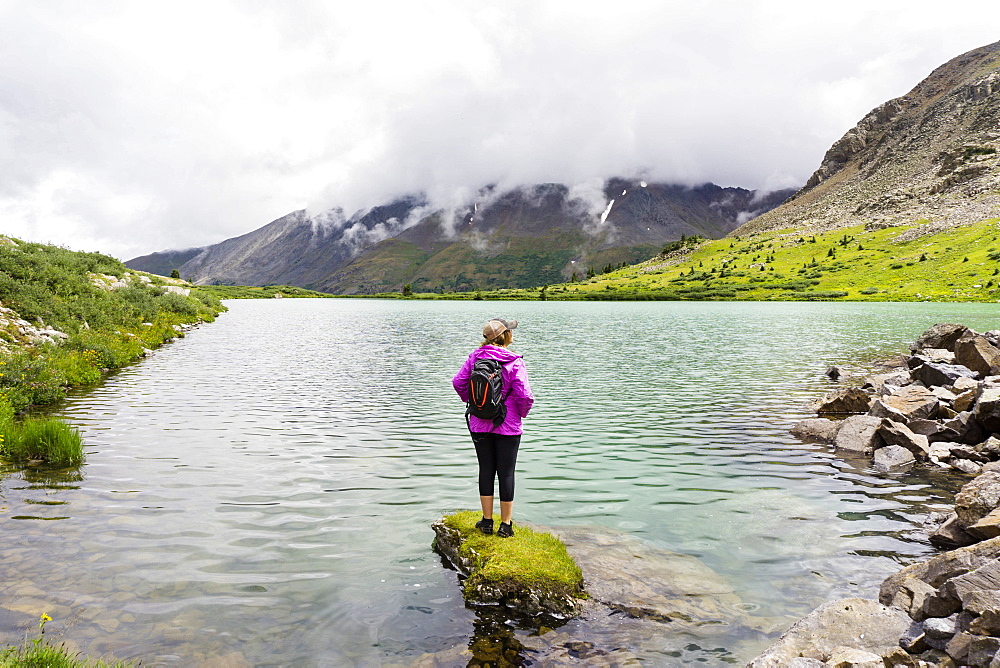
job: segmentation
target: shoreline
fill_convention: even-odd
[[[781,639],[747,665],[753,668],[768,666],[988,666],[1000,661],[1000,330],[980,334],[962,325],[940,324],[929,329],[910,346],[911,354],[887,362],[882,372],[827,394],[812,405],[818,417],[799,421],[790,432],[802,441],[826,443],[843,456],[870,457],[875,470],[885,474],[904,472],[916,466],[935,466],[967,480],[955,498],[954,510],[928,535],[931,545],[945,551],[900,569],[881,584],[878,600],[856,598],[826,603],[790,627]],[[826,374],[835,381],[842,374],[838,367],[830,367]]]

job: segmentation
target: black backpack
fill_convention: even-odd
[[[503,392],[502,363],[495,359],[483,358],[477,360],[472,369],[469,380],[469,392],[470,400],[467,405],[467,422],[469,414],[481,419],[492,421],[495,427],[501,425],[506,417],[506,408]]]

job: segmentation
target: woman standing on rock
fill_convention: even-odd
[[[514,490],[514,471],[522,430],[521,420],[529,413],[534,401],[523,359],[509,349],[518,322],[496,318],[487,322],[483,329],[483,343],[470,354],[453,381],[456,392],[469,406],[467,418],[479,465],[479,491],[483,517],[476,525],[484,534],[493,534],[494,479],[499,479],[501,521],[496,535],[506,538],[513,536],[512,517]],[[491,420],[476,415],[498,389],[496,416]],[[503,382],[489,386],[488,377],[491,373]]]

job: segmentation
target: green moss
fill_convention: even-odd
[[[515,525],[515,536],[511,538],[501,538],[495,535],[486,536],[474,527],[481,516],[474,511],[464,511],[445,517],[445,525],[460,532],[462,540],[460,552],[463,557],[471,560],[474,565],[472,576],[466,581],[466,588],[478,586],[484,582],[490,582],[505,586],[516,584],[584,597],[582,573],[568,553],[564,544],[552,534],[536,531],[521,525]]]

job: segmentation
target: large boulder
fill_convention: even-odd
[[[882,424],[882,419],[868,415],[853,415],[844,419],[834,439],[834,447],[838,450],[858,454],[871,455],[876,448],[883,446],[883,441],[877,433]]]
[[[973,409],[973,412],[979,424],[986,429],[992,432],[1000,432],[1000,387],[985,387],[980,394]]]
[[[869,414],[899,422],[908,422],[915,419],[933,419],[937,417],[939,402],[938,398],[926,388],[916,385],[912,385],[901,388],[895,393],[877,398],[873,401]]]
[[[731,585],[696,558],[657,548],[627,534],[605,528],[589,527],[564,527],[552,530],[564,543],[568,552],[582,570],[590,599],[632,618],[668,623],[675,629],[721,624],[739,624],[745,620],[744,604]]]
[[[943,387],[952,386],[957,379],[962,377],[974,379],[978,377],[977,372],[961,364],[951,364],[937,363],[929,361],[911,370],[910,374],[912,379],[920,382],[929,387]]]
[[[802,420],[797,423],[791,428],[790,433],[801,440],[807,442],[832,443],[843,422],[830,420],[825,418],[811,418]]]
[[[984,376],[989,375],[1000,368],[1000,349],[991,344],[984,336],[973,334],[969,332],[955,342],[955,356],[956,362]]]
[[[966,326],[959,324],[944,323],[934,325],[923,333],[911,346],[911,351],[917,351],[929,348],[936,349],[942,349],[954,351],[954,344],[965,334],[970,331]]]
[[[859,388],[847,388],[837,390],[828,394],[813,404],[813,409],[819,414],[862,414],[868,412],[871,402],[871,397],[865,392]]]
[[[899,639],[911,625],[911,620],[902,610],[882,605],[871,599],[851,598],[828,603],[818,608],[790,628],[778,642],[748,664],[748,668],[768,668],[791,665],[794,658],[803,657],[828,662],[835,653],[846,648],[858,650],[880,656],[887,654],[899,645]]]

